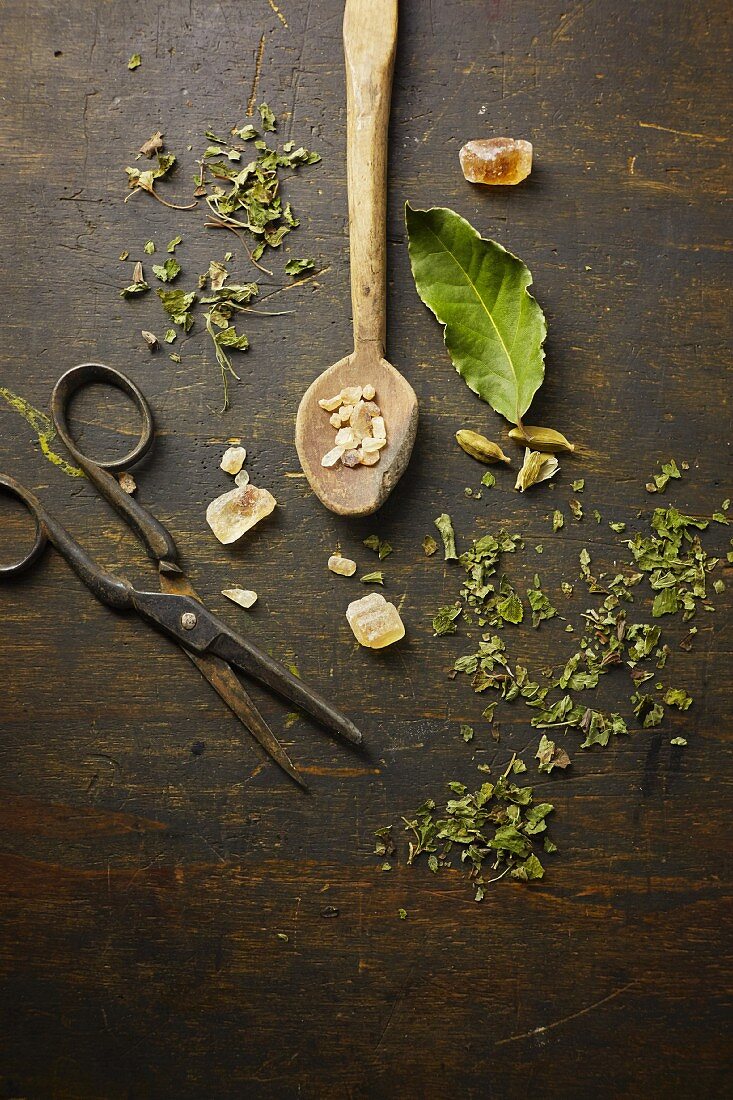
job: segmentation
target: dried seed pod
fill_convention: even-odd
[[[336,554],[330,556],[327,564],[330,571],[338,575],[350,577],[356,572],[357,564],[352,560]]]
[[[559,463],[554,455],[531,450],[526,448],[524,462],[518,474],[514,488],[522,492],[541,481],[547,480],[553,476],[559,468]]]
[[[476,432],[468,429],[461,429],[456,434],[456,439],[460,447],[469,455],[484,463],[489,464],[500,461],[511,465],[511,460],[504,454],[499,445]]]
[[[575,452],[575,445],[569,442],[563,434],[550,428],[538,426],[523,425],[521,428],[517,427],[513,428],[509,431],[509,437],[514,441],[532,449],[546,453],[566,452]]]
[[[153,333],[147,330],[141,330],[141,335],[147,345],[151,351],[155,351],[159,346],[159,342],[157,336]]]
[[[253,606],[258,597],[256,592],[252,590],[248,590],[240,588],[226,589],[221,591],[223,595],[240,606],[247,609]]]
[[[206,519],[218,540],[225,545],[236,541],[262,519],[273,511],[276,505],[276,499],[266,490],[257,488],[252,485],[248,485],[243,488],[236,488],[220,496],[210,503],[206,512]]]

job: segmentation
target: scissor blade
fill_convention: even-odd
[[[321,695],[298,678],[294,676],[283,666],[248,641],[225,627],[212,639],[207,651],[225,660],[228,664],[241,669],[248,675],[266,685],[294,704],[328,730],[355,745],[361,745],[363,738],[361,732],[351,720],[335,708]]]
[[[222,699],[271,757],[294,781],[307,790],[307,785],[248,694],[227,662],[212,654],[199,655],[181,646],[186,654]],[[200,601],[199,597],[185,576],[160,573],[160,588],[165,592],[189,596]]]

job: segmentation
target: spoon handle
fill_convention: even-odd
[[[397,37],[398,0],[346,0],[343,28],[347,87],[347,171],[348,181],[351,287],[355,349],[372,344],[380,358],[384,356],[386,329],[386,226],[387,148],[392,78]]]

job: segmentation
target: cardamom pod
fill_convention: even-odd
[[[552,478],[559,468],[559,463],[554,455],[531,450],[526,448],[524,462],[518,474],[515,486],[516,490],[523,492],[536,483]]]
[[[575,445],[569,442],[563,434],[550,428],[538,426],[523,425],[523,428],[516,427],[510,430],[509,435],[511,439],[532,449],[547,453],[554,453],[564,451],[575,452]]]
[[[456,432],[456,439],[459,445],[467,454],[484,463],[489,464],[500,461],[510,465],[512,461],[503,453],[500,446],[472,430],[463,429]]]

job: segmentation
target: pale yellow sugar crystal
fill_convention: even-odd
[[[233,602],[246,609],[252,607],[257,600],[257,593],[252,590],[247,590],[239,587],[235,588],[222,590],[222,594]]]
[[[229,474],[236,475],[241,469],[246,458],[246,448],[239,446],[233,446],[228,448],[221,459],[220,468]]]
[[[355,562],[338,554],[334,554],[329,557],[328,562],[328,569],[332,572],[338,575],[350,577],[356,572],[357,566]]]
[[[344,449],[351,448],[359,442],[353,430],[350,426],[345,426],[338,430],[335,437],[335,446],[339,446]]]
[[[245,486],[249,483],[250,476],[247,470],[243,469],[238,473],[237,473],[234,479],[236,486],[241,488]]]
[[[386,445],[386,439],[369,436],[363,439],[361,445],[362,452],[371,453],[377,452]]]
[[[342,457],[344,450],[344,448],[340,446],[335,446],[324,455],[321,461],[321,465],[326,468],[330,468],[336,465]]]
[[[339,394],[327,399],[320,399],[318,403],[320,407],[329,412],[335,411],[342,404],[340,392]]]
[[[386,429],[383,417],[378,416],[373,418],[371,426],[372,434],[375,439],[386,440]]]
[[[370,648],[381,649],[401,639],[405,634],[405,629],[396,607],[387,601],[383,595],[373,592],[349,604],[346,611],[346,617],[357,640],[361,645]]]
[[[338,396],[339,406],[335,410],[336,398],[320,399],[319,405],[329,413],[329,423],[336,431],[332,447],[321,459],[322,467],[333,468],[339,466],[355,468],[361,465],[374,466],[379,462],[381,449],[386,445],[386,430],[380,407],[373,399],[376,395],[375,387],[369,383],[363,386],[356,385],[343,388]]]
[[[229,544],[236,541],[262,519],[273,511],[276,505],[276,499],[266,490],[257,488],[250,484],[242,488],[236,488],[220,496],[210,503],[206,512],[206,519],[217,539],[223,544]]]
[[[362,386],[343,387],[340,395],[342,404],[354,405],[362,398]]]
[[[350,418],[349,423],[359,441],[370,432],[371,418],[364,402],[360,400],[353,406]]]

